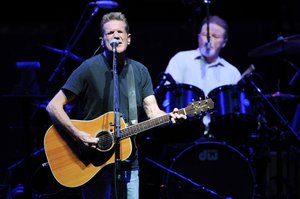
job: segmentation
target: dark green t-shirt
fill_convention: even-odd
[[[75,68],[63,87],[63,89],[70,91],[78,96],[80,108],[79,114],[76,119],[82,119],[87,120],[94,119],[110,111],[114,111],[114,83],[112,70],[102,53],[84,61],[76,70]],[[119,101],[120,113],[127,124],[129,116],[129,106],[128,97],[127,80],[128,64],[131,64],[133,70],[135,81],[136,100],[138,117],[139,122],[145,118],[145,114],[143,108],[143,99],[148,96],[154,94],[152,82],[148,69],[142,64],[131,59],[126,59],[126,65],[118,72],[119,92]],[[133,147],[133,151],[131,155],[122,166],[125,169],[138,169],[136,146],[134,142]],[[133,142],[134,138],[132,138]]]

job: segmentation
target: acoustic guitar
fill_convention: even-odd
[[[77,128],[86,132],[95,137],[99,137],[99,141],[96,146],[96,149],[87,151],[82,149],[79,145],[64,132],[58,129],[53,125],[48,128],[44,138],[44,147],[47,159],[52,173],[57,181],[62,185],[68,187],[77,187],[86,183],[87,182],[104,167],[115,162],[115,129],[114,122],[115,112],[108,112],[92,120],[72,120],[72,122]],[[170,122],[170,118],[169,113],[161,116],[147,120],[137,124],[126,127],[124,120],[120,117],[120,160],[122,161],[127,159],[130,155],[132,151],[132,144],[130,138],[132,136],[150,129]],[[187,115],[195,116],[207,111],[211,110],[214,106],[212,99],[207,99],[203,100],[197,101],[191,103],[186,107],[179,110],[179,113]]]

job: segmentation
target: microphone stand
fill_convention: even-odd
[[[212,2],[209,0],[205,0],[203,1],[206,5],[207,22],[206,20],[207,24],[207,47],[206,45],[207,49],[210,49],[211,47],[210,41],[210,37],[209,22],[209,14],[210,16],[209,8],[209,4]]]
[[[119,182],[121,179],[121,170],[120,166],[121,162],[120,157],[120,136],[121,138],[120,131],[120,114],[119,109],[120,111],[119,102],[119,85],[118,80],[117,65],[116,52],[116,48],[117,46],[115,42],[112,42],[113,54],[113,71],[114,91],[114,115],[115,135],[115,174],[116,194],[116,198],[118,198],[119,194]]]

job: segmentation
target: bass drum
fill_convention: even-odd
[[[240,199],[254,199],[254,193],[255,181],[252,169],[246,157],[245,157],[236,149],[224,143],[218,142],[213,142],[200,142],[189,147],[182,151],[174,160],[170,168],[171,172],[167,172],[164,178],[164,185],[165,189],[164,194],[167,199],[213,199],[218,198],[216,195]],[[203,190],[201,186],[205,187]],[[211,192],[204,190],[210,190]]]
[[[161,89],[156,95],[159,104],[161,108],[162,109],[167,112],[167,113],[172,112],[175,107],[179,109],[187,106],[193,101],[197,101],[200,99],[204,99],[205,97],[204,93],[201,89],[191,85],[185,84],[169,84],[171,85],[166,85],[163,87]]]

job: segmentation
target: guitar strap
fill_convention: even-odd
[[[136,98],[135,81],[134,74],[132,66],[132,65],[129,61],[128,68],[127,82],[128,88],[128,93],[129,111],[129,125],[132,125],[137,123],[138,122],[137,117],[137,111]]]

